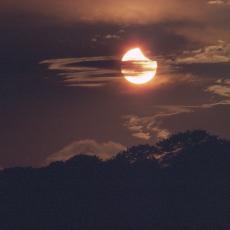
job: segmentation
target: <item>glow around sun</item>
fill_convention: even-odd
[[[129,50],[122,58],[122,63],[123,63],[121,72],[124,76],[124,78],[129,82],[138,85],[145,84],[149,82],[155,77],[157,69],[157,62],[151,60],[144,55],[140,48],[136,48]]]

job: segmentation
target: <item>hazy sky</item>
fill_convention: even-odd
[[[219,1],[195,0],[191,1],[175,0],[128,0],[124,1],[120,0],[115,1],[109,0],[62,0],[37,0],[31,1],[27,0],[23,0],[19,2],[15,0],[9,0],[1,3],[1,8],[2,14],[8,15],[17,13],[27,15],[35,14],[38,17],[43,17],[56,18],[56,20],[73,22],[80,21],[98,21],[122,23],[132,23],[143,22],[143,23],[164,21],[165,20],[180,20],[205,21],[217,21],[225,17],[229,16],[226,7],[229,7],[229,1]],[[218,14],[222,11],[222,15]]]
[[[64,160],[76,154],[87,152],[107,159],[128,146],[143,143],[152,143],[175,132],[190,129],[204,129],[230,139],[228,123],[230,112],[230,34],[229,30],[230,16],[230,0],[194,0],[190,1],[178,0],[128,0],[124,1],[96,0],[68,0],[20,0],[8,0],[0,3],[0,109],[0,167],[22,165],[40,166],[56,160]],[[120,58],[125,51],[136,46],[140,46],[148,57],[158,61],[159,67],[155,80],[146,87],[134,87],[126,82],[120,72]]]

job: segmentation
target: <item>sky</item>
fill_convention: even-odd
[[[105,0],[31,0],[6,0],[0,3],[0,110],[0,168],[19,166],[41,167],[57,160],[66,160],[77,154],[86,153],[107,159],[130,146],[145,143],[152,144],[173,133],[190,129],[203,129],[225,138],[230,138],[229,120],[230,110],[230,0],[193,0],[189,1],[179,0],[119,0],[115,1]],[[124,79],[121,73],[121,57],[128,50],[139,46],[147,57],[158,62],[157,74],[152,82],[143,86],[132,85]]]

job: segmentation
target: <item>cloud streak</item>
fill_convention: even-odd
[[[188,51],[184,51],[183,55],[176,58],[176,62],[179,64],[185,64],[204,63],[224,63],[229,62],[230,64],[230,43],[228,43],[224,41],[218,41],[218,43],[214,45],[207,46],[203,48],[195,50]]]
[[[154,109],[157,110],[153,115],[148,116],[128,115],[123,117],[124,121],[124,125],[131,133],[133,137],[147,141],[154,139],[158,139],[157,140],[166,138],[170,135],[170,131],[162,126],[164,121],[168,119],[177,115],[196,112],[198,110],[211,109],[218,106],[230,106],[230,83],[229,79],[220,79],[213,85],[207,87],[204,91],[212,94],[217,95],[223,99],[212,103],[208,103],[199,105],[174,105],[154,106]]]
[[[216,82],[217,83],[207,88],[206,91],[217,95],[220,96],[230,98],[230,79],[220,79]]]
[[[124,116],[125,126],[131,132],[134,137],[145,140],[149,140],[153,138],[154,135],[157,139],[162,139],[167,138],[170,134],[170,133],[167,129],[163,129],[161,126],[163,121],[169,117],[170,117],[183,113],[190,113],[192,109],[182,106],[159,106],[158,108],[158,112],[155,114],[151,116],[142,116],[132,115]]]
[[[128,115],[123,118],[125,122],[124,123],[125,127],[130,131],[133,137],[144,140],[156,140],[163,139],[167,138],[170,134],[170,132],[167,128],[163,128],[163,122],[169,118],[173,117],[180,114],[191,113],[196,111],[200,109],[209,109],[213,108],[217,106],[226,105],[230,105],[230,99],[226,100],[224,100],[214,103],[206,104],[195,106],[174,105],[166,106],[168,105],[162,106],[158,106],[158,112],[154,115],[150,116],[146,116]]]
[[[109,61],[116,61],[116,57],[87,57],[83,58],[71,58],[55,59],[45,60],[39,63],[48,65],[48,69],[52,71],[58,71],[58,75],[62,83],[67,86],[78,87],[86,87],[91,88],[104,86],[110,82],[119,80],[120,71],[117,69],[110,67],[111,68],[100,67],[100,65],[96,65],[91,66],[90,63],[98,63],[103,64]]]
[[[68,145],[59,151],[53,154],[49,155],[46,161],[49,164],[53,162],[60,161],[66,161],[75,156],[83,154],[85,155],[96,156],[103,160],[106,160],[111,158],[117,154],[118,153],[126,149],[126,147],[118,143],[110,141],[101,143],[99,143],[94,140],[88,139],[89,140],[84,140],[76,141]]]
[[[93,57],[73,58],[51,59],[40,62],[40,64],[47,65],[49,70],[57,72],[60,82],[66,86],[77,87],[84,87],[88,88],[101,87],[105,86],[112,82],[114,83],[123,80],[123,75],[121,71],[121,64],[120,57],[106,56],[99,57]],[[156,73],[163,76],[155,83],[155,86],[169,80],[163,77],[164,74],[174,71],[172,67],[166,60],[159,56],[160,57],[153,57],[154,59],[156,58],[161,66],[161,69]],[[134,66],[133,64],[132,69],[133,74],[138,74],[149,70],[150,69],[139,68],[138,65]],[[186,75],[183,80],[189,80]]]
[[[213,5],[230,5],[230,0],[209,0],[208,3],[208,4]]]

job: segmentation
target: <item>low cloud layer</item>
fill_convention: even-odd
[[[47,159],[47,163],[51,163],[57,161],[65,161],[77,155],[85,154],[86,155],[96,156],[104,160],[110,159],[118,153],[126,149],[125,146],[121,145],[121,144],[110,141],[101,143],[99,143],[94,140],[81,140],[72,143],[68,145],[59,151],[55,153],[50,155]]]

